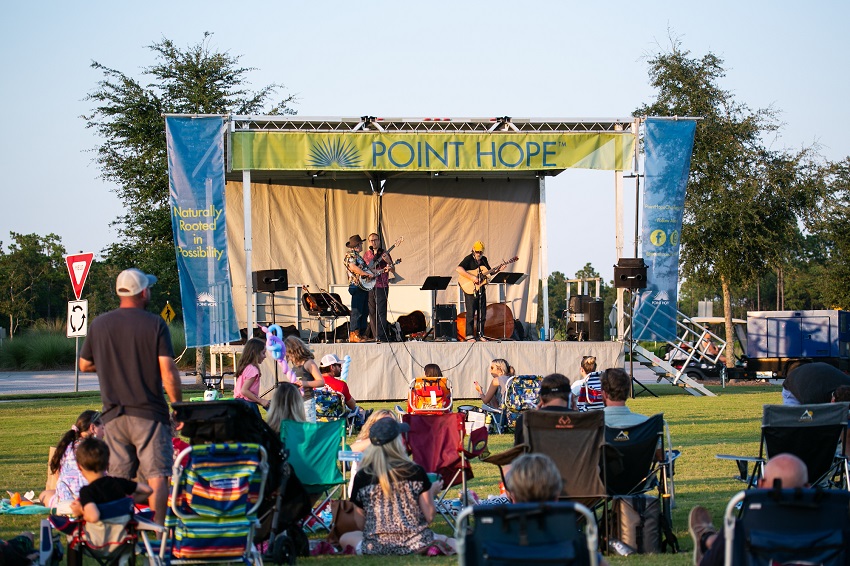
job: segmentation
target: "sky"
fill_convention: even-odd
[[[719,83],[750,108],[774,107],[785,126],[772,147],[795,149],[817,143],[824,158],[835,161],[850,155],[850,143],[837,126],[847,117],[848,70],[850,2],[735,1],[693,2],[647,0],[642,3],[549,1],[314,1],[238,2],[203,1],[93,2],[13,2],[4,9],[0,106],[5,108],[7,131],[0,139],[0,193],[5,210],[0,219],[0,243],[8,244],[10,232],[59,235],[68,252],[99,252],[118,237],[111,223],[123,212],[121,203],[100,176],[92,150],[101,142],[81,118],[94,107],[86,98],[103,76],[89,66],[95,61],[143,80],[142,69],[156,61],[148,45],[167,37],[183,48],[199,43],[210,31],[212,48],[241,56],[254,88],[278,82],[298,98],[297,111],[300,116],[454,117],[623,118],[655,95],[648,83],[648,57],[669,47],[672,36],[697,58],[709,52],[724,58],[727,75]],[[547,181],[549,268],[571,276],[589,262],[609,281],[616,258],[614,246],[614,184],[611,172],[569,171]],[[626,257],[633,250],[634,183],[625,181]]]

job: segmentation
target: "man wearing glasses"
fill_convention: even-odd
[[[387,341],[386,329],[389,282],[390,273],[395,271],[392,258],[383,249],[380,235],[373,233],[368,236],[368,250],[364,253],[363,258],[369,266],[376,262],[376,268],[383,270],[376,275],[376,285],[369,291],[368,300],[369,315],[372,337],[383,343]]]

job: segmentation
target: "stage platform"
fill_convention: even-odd
[[[476,379],[484,388],[489,378],[489,364],[492,359],[505,358],[516,370],[517,374],[529,374],[544,375],[556,372],[564,374],[573,381],[579,378],[579,367],[583,355],[597,356],[598,368],[623,367],[624,357],[623,342],[510,341],[468,342],[434,342],[410,341],[398,343],[363,343],[311,344],[317,364],[324,354],[333,353],[343,360],[347,354],[353,358],[349,369],[348,384],[352,395],[359,401],[398,400],[407,398],[410,379],[424,375],[423,366],[429,363],[436,363],[442,368],[443,374],[451,380],[455,399],[477,398],[473,383]],[[267,359],[262,368],[261,393],[274,388],[275,370],[271,360]]]

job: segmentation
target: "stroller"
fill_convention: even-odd
[[[410,381],[409,389],[407,414],[433,415],[451,413],[453,401],[451,381],[444,377],[418,377]]]
[[[304,555],[308,543],[299,522],[310,513],[308,495],[288,464],[288,456],[278,436],[247,403],[237,400],[196,403],[175,403],[176,420],[183,423],[181,434],[189,438],[191,446],[182,452],[175,461],[171,502],[166,522],[167,533],[160,550],[160,557],[164,558],[167,547],[174,558],[209,563],[227,561],[261,564],[262,560],[254,546],[268,541],[265,557],[269,562],[294,564],[296,555]]]

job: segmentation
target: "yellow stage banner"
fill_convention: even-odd
[[[445,133],[309,132],[236,132],[231,133],[232,170],[347,171],[436,171],[440,172],[469,171],[537,171],[577,168],[604,170],[631,170],[635,139],[631,133]]]

